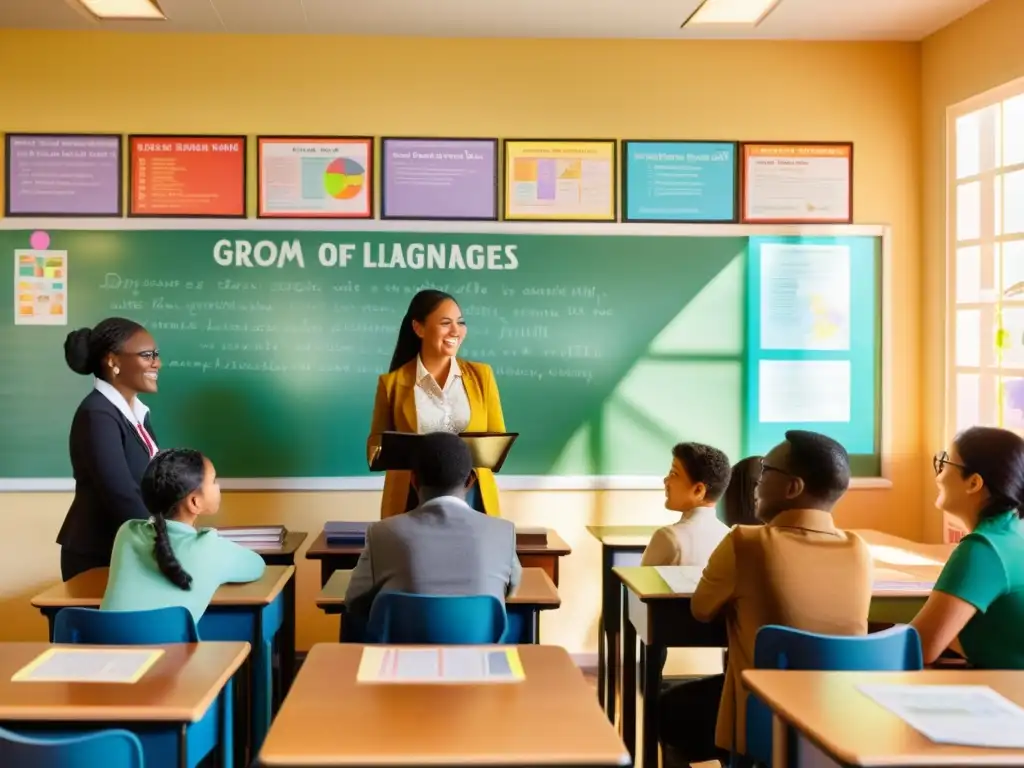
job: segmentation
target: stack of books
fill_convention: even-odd
[[[217,528],[218,535],[245,547],[252,549],[272,549],[282,547],[287,531],[284,526],[276,525],[269,526],[234,526]]]
[[[371,521],[335,521],[325,523],[324,530],[327,544],[340,545],[365,546],[366,531]]]
[[[548,542],[548,529],[544,527],[520,527],[516,526],[516,542],[517,546],[547,546]]]

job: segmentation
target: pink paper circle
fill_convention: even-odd
[[[32,249],[37,250],[46,250],[50,244],[50,237],[48,233],[43,231],[35,231],[30,237],[30,244]]]

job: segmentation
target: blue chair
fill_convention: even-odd
[[[60,610],[54,618],[53,643],[125,645],[151,645],[181,643],[195,643],[200,641],[196,624],[190,612],[183,607],[176,606],[146,611],[103,611],[91,608],[81,608],[71,607]]]
[[[58,738],[28,737],[0,728],[0,766],[31,766],[35,768],[95,768],[100,765],[106,768],[144,768],[142,745],[134,734],[124,730],[104,730],[80,736]]]
[[[88,645],[156,645],[201,642],[192,614],[185,607],[175,606],[145,611],[106,611],[89,608],[64,608],[57,613],[54,621],[53,642]],[[234,746],[233,735],[234,681],[229,680],[214,703],[200,720],[188,725],[186,742],[189,766],[197,766],[219,743],[222,765],[232,765]],[[163,734],[139,733],[148,766],[177,765],[177,740],[166,741]]]
[[[453,596],[420,595],[397,592],[383,592],[376,596],[371,607],[366,633],[368,642],[399,644],[432,644],[455,645],[492,644],[500,642],[507,629],[507,619],[504,602],[491,595]]]
[[[776,625],[761,627],[755,638],[754,667],[760,669],[779,669],[827,671],[913,671],[923,669],[923,658],[919,635],[910,625],[901,625],[880,632],[862,636],[832,636],[813,633]],[[769,708],[753,695],[747,698],[746,717],[746,759],[771,767],[772,741],[772,717]]]

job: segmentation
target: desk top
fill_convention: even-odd
[[[904,570],[908,567],[931,566],[943,566],[955,548],[956,544],[927,544],[913,541],[873,530],[852,530],[857,534],[871,547],[873,559],[880,565]]]
[[[556,557],[568,556],[573,551],[568,543],[563,540],[554,529],[547,529],[547,545],[517,543],[516,551],[520,555],[548,555]],[[325,559],[333,556],[344,555],[358,555],[363,549],[363,545],[353,544],[327,544],[326,532],[322,530],[307,550],[305,557],[309,559]]]
[[[559,608],[561,603],[557,589],[545,571],[540,568],[524,568],[521,582],[515,593],[507,597],[507,604],[533,605],[545,609]],[[344,606],[346,592],[352,572],[339,570],[334,572],[317,597],[317,606],[321,608]]]
[[[872,594],[876,598],[894,598],[917,599],[927,598],[931,591],[931,586],[938,574],[938,568],[930,568],[931,578],[925,578],[925,573],[914,574],[876,566],[873,574],[875,583]],[[676,592],[662,577],[655,566],[616,566],[612,570],[629,591],[633,593],[642,601],[688,598],[692,597],[693,591]],[[699,581],[703,569],[697,566],[674,566],[689,577],[695,585]],[[914,585],[910,588],[901,588],[888,582],[908,582]]]
[[[587,526],[586,530],[603,545],[615,548],[631,548],[646,547],[654,533],[660,526],[649,525],[645,526],[616,526]]]
[[[32,598],[31,603],[35,608],[98,607],[106,590],[109,568],[97,568],[83,572],[67,582],[59,583]],[[210,605],[219,606],[269,605],[279,595],[295,571],[294,566],[267,566],[264,574],[259,580],[245,584],[228,584],[218,588]]]
[[[556,766],[561,765],[628,766],[630,757],[582,674],[562,647],[549,646],[517,646],[526,676],[521,683],[452,685],[356,684],[362,645],[318,644],[312,647],[268,733],[260,754],[261,766],[385,766],[474,765]],[[359,727],[338,727],[346,723],[359,723]]]
[[[11,676],[54,645],[38,643],[0,643],[0,721],[27,721],[158,722],[194,722],[201,719],[223,687],[249,655],[250,645],[245,642],[210,642],[156,646],[164,649],[164,653],[137,683],[132,684],[114,683],[78,683],[12,682]]]
[[[1024,706],[1024,671],[930,670],[900,673],[783,671],[779,670],[748,670],[743,673],[743,682],[786,721],[835,759],[847,765],[877,768],[892,766],[1019,766],[1024,763],[1024,750],[990,749],[935,744],[855,688],[859,685],[871,683],[877,684],[986,685],[1020,706]]]
[[[308,536],[307,532],[293,531],[287,531],[284,540],[280,546],[253,547],[253,551],[261,555],[283,555],[294,554],[299,548]]]

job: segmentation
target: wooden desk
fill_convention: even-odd
[[[331,575],[338,570],[353,570],[363,547],[359,545],[348,545],[328,544],[325,530],[321,532],[306,551],[306,559],[320,560],[321,576],[321,586],[326,585]],[[559,581],[559,559],[572,553],[571,547],[553,529],[548,529],[548,541],[546,545],[517,544],[517,551],[521,564],[524,568],[539,567],[547,572],[556,587]]]
[[[22,732],[47,732],[56,734],[111,728],[124,728],[135,733],[142,740],[147,766],[194,765],[204,754],[188,755],[188,745],[194,735],[197,742],[215,745],[220,737],[220,721],[226,720],[229,729],[229,697],[220,695],[248,656],[250,648],[245,642],[162,645],[164,653],[136,684],[13,682],[11,677],[52,645],[45,643],[0,643],[0,721],[5,727]],[[209,733],[189,733],[195,724],[206,723],[208,713],[213,714],[208,726],[218,726]],[[210,713],[219,697],[226,706]]]
[[[1024,671],[929,670],[899,673],[782,671],[778,670],[748,670],[743,673],[744,684],[761,698],[774,712],[776,725],[773,729],[773,765],[779,768],[796,764],[788,760],[794,751],[790,744],[789,726],[833,760],[844,766],[861,766],[874,768],[906,766],[1024,766],[1024,750],[987,749],[935,744],[857,690],[857,686],[869,683],[939,685],[982,685],[990,687],[1014,703],[1024,706]]]
[[[629,765],[629,757],[621,741],[605,719],[581,673],[563,648],[548,646],[518,646],[526,677],[522,683],[469,685],[356,684],[356,676],[363,646],[354,645],[317,644],[311,649],[260,753],[260,764],[268,768],[306,768],[326,766],[353,768],[380,766],[399,768],[426,766],[563,766],[603,768]]]
[[[284,590],[289,581],[294,580],[294,566],[268,566],[262,578],[251,583],[223,585],[215,594],[209,607],[197,625],[202,641],[247,641],[253,648],[249,682],[253,700],[251,738],[252,751],[254,755],[269,726],[274,707],[273,696],[272,656],[273,644],[284,622]],[[57,584],[33,598],[31,604],[42,612],[48,621],[52,640],[54,617],[64,607],[99,607],[106,587],[108,569],[100,568],[83,572],[69,581]],[[278,683],[281,690],[286,690],[285,680]]]
[[[309,535],[305,532],[295,531],[286,531],[285,539],[280,546],[255,548],[252,550],[260,554],[268,565],[294,565],[296,552]]]
[[[635,755],[636,729],[636,640],[641,640],[641,660],[645,662],[647,657],[663,658],[665,650],[672,647],[728,647],[724,619],[708,623],[700,622],[693,618],[690,608],[691,592],[675,592],[654,567],[615,567],[612,572],[622,581],[622,736],[631,753]],[[885,583],[873,591],[869,619],[879,622],[908,622],[925,603],[931,588],[929,584],[917,585],[918,576],[887,568],[876,568],[875,580]],[[658,698],[662,680],[662,665],[642,663],[643,765],[657,765],[658,756],[657,719]],[[683,566],[679,569],[687,573],[695,585],[699,580],[703,568]],[[901,589],[887,582],[912,582],[914,587]],[[939,569],[935,568],[931,571],[936,578]]]
[[[601,614],[599,620],[598,651],[598,700],[604,707],[610,722],[614,724],[617,712],[616,693],[618,677],[619,644],[621,621],[621,590],[619,580],[611,570],[617,566],[638,566],[643,552],[658,526],[587,526],[587,531],[601,543]]]
[[[506,598],[506,611],[509,617],[512,634],[516,634],[515,628],[522,627],[520,643],[539,643],[539,611],[558,609],[561,603],[557,590],[547,573],[539,568],[524,568],[522,580],[517,590]],[[345,607],[345,596],[351,576],[351,570],[335,571],[317,597],[317,606],[327,614],[343,614]]]

